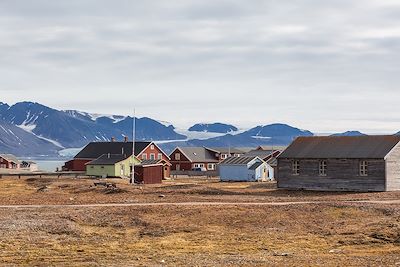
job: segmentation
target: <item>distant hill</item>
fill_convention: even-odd
[[[228,134],[223,136],[202,140],[196,139],[183,142],[178,142],[162,144],[163,149],[170,151],[177,146],[199,146],[216,147],[221,146],[252,147],[256,147],[262,145],[289,145],[297,136],[313,136],[312,132],[303,130],[284,124],[270,124],[272,125],[259,126],[244,132],[236,135]]]
[[[333,134],[332,136],[365,136],[367,135],[358,131],[345,131],[347,132]]]
[[[210,124],[196,124],[189,128],[189,131],[202,132],[221,133],[227,133],[234,132],[238,131],[238,128],[232,125],[220,123],[214,123]]]

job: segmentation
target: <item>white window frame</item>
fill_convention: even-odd
[[[228,154],[221,154],[221,159],[223,160],[228,158]]]
[[[155,160],[156,158],[156,157],[155,153],[151,153],[150,156],[150,160]]]
[[[195,163],[194,166],[194,168],[204,168],[204,164],[202,163]]]
[[[176,153],[175,156],[175,160],[180,161],[181,160],[181,156],[180,153]]]
[[[154,150],[155,146],[153,145],[151,145],[150,148],[152,150]]]
[[[207,169],[210,170],[215,170],[215,166],[216,167],[214,163],[208,163],[207,165]]]
[[[327,176],[327,161],[325,160],[321,160],[319,163],[319,176]]]
[[[159,160],[161,160],[163,157],[162,153],[158,153],[157,158]]]
[[[296,176],[300,175],[300,161],[298,160],[293,160],[292,165],[292,174]]]
[[[142,155],[142,160],[147,160],[147,154],[145,153],[143,154]]]
[[[360,176],[368,176],[368,161],[362,160],[361,162],[360,160],[359,167],[359,172]]]

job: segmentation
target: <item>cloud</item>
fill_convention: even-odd
[[[185,126],[198,121],[225,121],[247,126],[272,122],[286,122],[315,131],[340,131],[356,128],[373,132],[373,124],[379,125],[377,131],[393,132],[398,130],[393,122],[398,117],[389,115],[398,113],[397,100],[400,96],[398,71],[400,30],[397,26],[400,19],[400,6],[396,0],[339,0],[335,1],[303,0],[286,1],[268,0],[241,1],[237,0],[210,1],[176,0],[143,1],[121,0],[112,1],[100,0],[38,1],[4,0],[0,2],[0,75],[0,91],[4,92],[2,101],[34,100],[60,108],[70,109],[74,108],[96,112],[128,114],[134,105],[139,107],[144,115],[174,122]]]

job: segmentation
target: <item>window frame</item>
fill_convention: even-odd
[[[324,177],[328,176],[327,175],[327,161],[325,160],[320,160],[319,163],[319,176]]]
[[[300,161],[298,160],[293,160],[292,163],[292,174],[295,176],[299,176],[300,174]]]
[[[368,175],[368,161],[364,160],[361,160],[359,163],[359,175],[363,177],[367,177]]]

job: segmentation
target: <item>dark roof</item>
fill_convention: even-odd
[[[242,157],[230,157],[221,162],[220,165],[246,165],[257,157],[253,156],[253,157],[240,156]]]
[[[128,158],[129,156],[118,154],[106,154],[102,155],[98,158],[86,164],[89,165],[113,165],[124,160]]]
[[[111,154],[121,154],[132,155],[132,148],[133,142],[91,142],[76,155],[75,158],[86,159],[96,159],[102,155],[110,153]],[[138,156],[145,148],[151,144],[151,142],[135,142],[135,156]]]
[[[400,141],[400,136],[325,136],[323,137],[299,137],[277,158],[300,158],[298,159],[307,158],[313,159],[320,158],[337,158],[360,159],[383,159]]]
[[[244,154],[245,152],[237,148],[231,147],[232,148],[226,147],[209,147],[209,149],[216,151],[220,153],[224,153],[239,154]]]
[[[212,151],[204,147],[179,147],[178,149],[182,151],[187,158],[192,162],[218,162],[214,151]]]
[[[260,166],[265,163],[263,162],[257,162],[253,164],[249,169],[251,170],[255,170]]]

